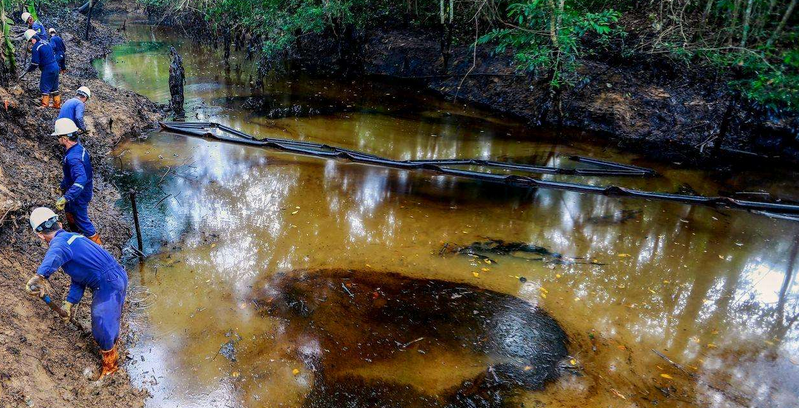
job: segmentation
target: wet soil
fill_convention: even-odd
[[[467,284],[431,279],[412,278],[389,272],[376,273],[368,270],[301,270],[277,274],[256,283],[252,299],[259,310],[282,320],[286,327],[279,335],[295,338],[296,349],[291,351],[314,373],[313,386],[303,405],[310,407],[373,406],[411,407],[436,406],[512,406],[510,396],[515,389],[539,390],[560,376],[560,366],[567,357],[567,337],[556,321],[541,309],[519,298]],[[439,355],[444,352],[458,355],[463,365],[477,367],[475,375],[455,386],[432,395],[403,383],[390,373],[369,372],[369,367],[403,359],[407,353]],[[440,364],[432,357],[420,375]]]
[[[23,290],[24,283],[35,271],[47,248],[30,230],[27,217],[32,207],[52,206],[59,195],[62,150],[50,135],[58,111],[39,107],[38,72],[32,72],[19,83],[7,88],[0,87],[0,179],[0,292],[0,393],[1,406],[141,406],[147,393],[132,386],[124,369],[101,384],[90,383],[84,376],[84,372],[95,370],[100,363],[98,348],[92,339],[67,326],[39,300],[27,296]],[[86,107],[86,122],[90,133],[81,140],[92,155],[92,161],[95,168],[94,197],[88,211],[108,250],[119,258],[122,246],[130,237],[128,223],[114,205],[119,196],[117,189],[110,183],[110,151],[115,144],[124,138],[134,136],[154,123],[159,116],[153,103],[132,92],[119,90],[98,79],[90,60],[103,56],[112,44],[124,39],[119,33],[93,21],[91,41],[83,41],[77,33],[83,33],[85,21],[82,15],[66,13],[53,15],[42,12],[43,21],[60,32],[68,47],[67,73],[61,75],[61,90],[64,100],[71,98],[78,87],[86,84],[92,91],[92,97]],[[56,294],[53,300],[60,303],[69,284],[69,278],[57,272],[51,280]],[[88,328],[90,295],[86,296],[78,313],[78,320]],[[21,66],[27,65],[25,49],[17,43],[17,56]],[[124,331],[121,355],[124,363],[125,358]]]

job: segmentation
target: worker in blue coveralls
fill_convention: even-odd
[[[63,39],[59,36],[54,28],[50,28],[48,31],[49,35],[49,40],[61,72],[66,72],[65,62],[66,48]]]
[[[29,28],[37,32],[41,39],[46,40],[47,38],[45,28],[42,23],[37,20],[34,20],[32,15],[27,12],[22,12],[21,19],[27,24]]]
[[[72,120],[81,131],[86,132],[86,127],[84,117],[85,104],[91,96],[91,92],[87,86],[81,86],[77,91],[75,97],[70,99],[63,103],[57,119],[66,118]]]
[[[41,70],[40,86],[40,90],[42,94],[42,107],[49,107],[51,95],[53,99],[53,107],[60,108],[61,104],[61,99],[59,91],[59,67],[51,46],[47,42],[42,40],[34,30],[30,29],[24,33],[26,41],[30,41],[32,45],[31,64],[27,67],[26,72],[34,71],[37,67]]]
[[[78,138],[80,131],[73,121],[69,119],[64,118],[56,120],[55,131],[51,134],[57,137],[59,144],[65,148],[65,155],[62,163],[63,179],[60,185],[60,189],[63,195],[57,200],[55,205],[56,209],[65,211],[67,223],[71,230],[78,232],[99,245],[103,245],[98,233],[88,217],[88,205],[92,198],[93,182],[93,172],[90,157],[83,145],[79,143]]]
[[[38,237],[48,243],[49,247],[41,264],[34,275],[27,282],[25,288],[29,294],[43,298],[50,296],[51,288],[47,279],[60,268],[71,277],[71,283],[63,307],[66,313],[65,320],[69,321],[75,318],[78,304],[81,300],[87,287],[92,293],[91,312],[92,334],[101,349],[102,363],[102,370],[97,379],[113,374],[118,370],[118,355],[116,343],[120,333],[120,321],[128,283],[126,272],[110,253],[100,246],[81,235],[64,231],[57,215],[50,208],[40,207],[33,210],[30,216],[30,224]]]

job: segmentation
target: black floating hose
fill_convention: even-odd
[[[397,161],[347,149],[317,143],[269,138],[257,139],[250,135],[220,124],[205,122],[160,122],[162,129],[170,132],[203,138],[209,138],[231,143],[275,149],[291,153],[327,158],[338,158],[360,163],[394,168],[427,170],[442,174],[526,187],[563,190],[611,196],[661,200],[696,205],[752,211],[759,214],[772,216],[784,214],[799,214],[799,205],[743,200],[720,196],[712,197],[653,192],[626,188],[613,185],[605,187],[575,183],[543,180],[525,176],[498,174],[446,167],[448,165],[474,165],[517,170],[533,173],[571,175],[612,176],[651,176],[656,174],[652,169],[578,156],[571,156],[571,160],[590,164],[604,168],[594,169],[568,169],[555,167],[530,165],[475,159],[407,160]],[[777,218],[795,220],[799,218],[786,216]]]

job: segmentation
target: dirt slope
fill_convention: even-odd
[[[84,369],[96,369],[100,362],[96,345],[91,337],[83,337],[76,330],[69,328],[39,300],[26,295],[23,290],[24,283],[35,271],[46,250],[46,245],[31,233],[27,218],[31,209],[38,206],[52,206],[59,195],[62,150],[50,135],[58,110],[36,107],[40,100],[37,71],[29,74],[22,82],[0,90],[0,228],[0,373],[0,407],[33,406],[91,407],[110,406],[142,406],[146,393],[133,388],[124,369],[102,385],[93,384],[84,377]],[[111,44],[122,39],[117,32],[94,23],[91,42],[83,42],[76,33],[83,32],[84,17],[76,14],[50,15],[42,12],[45,21],[61,32],[68,49],[68,72],[61,75],[61,91],[65,100],[73,96],[78,86],[87,85],[92,91],[92,97],[87,105],[86,120],[90,133],[82,140],[91,154],[95,172],[94,196],[89,211],[108,249],[118,257],[121,253],[120,247],[131,236],[127,224],[114,205],[119,193],[108,181],[111,148],[124,137],[132,136],[153,125],[159,117],[156,106],[143,97],[130,92],[117,90],[98,79],[89,61],[105,54]],[[58,272],[51,281],[60,304],[70,279]],[[89,310],[91,296],[87,291],[77,315],[85,327],[90,327]],[[22,62],[25,53],[18,44],[18,60]]]

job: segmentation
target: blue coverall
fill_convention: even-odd
[[[37,67],[42,71],[40,81],[40,89],[43,95],[47,95],[53,93],[57,93],[59,86],[59,73],[60,69],[52,49],[48,43],[39,39],[34,45],[32,51],[31,64],[27,71],[31,71]]]
[[[78,97],[74,97],[65,102],[60,109],[58,119],[67,118],[73,121],[79,129],[85,131],[86,129],[84,118],[84,113],[85,105]]]
[[[47,38],[45,28],[42,23],[37,20],[32,23],[32,24],[30,28],[36,31],[40,38],[45,40],[45,43]]]
[[[61,37],[57,35],[53,35],[50,39],[50,43],[59,66],[62,71],[66,69],[65,66],[65,57],[66,49],[65,44],[61,38]]]
[[[59,230],[49,244],[49,249],[36,273],[47,279],[60,268],[72,278],[66,301],[76,305],[82,298],[87,287],[93,295],[91,308],[92,324],[92,333],[101,350],[112,350],[119,336],[120,328],[120,319],[125,298],[128,281],[126,273],[119,263],[103,248],[81,235]]]
[[[93,171],[89,155],[83,146],[79,143],[70,148],[66,153],[62,163],[63,177],[60,187],[67,202],[65,208],[67,221],[71,228],[87,237],[92,237],[97,233],[88,216],[88,205],[92,197],[93,181]]]

